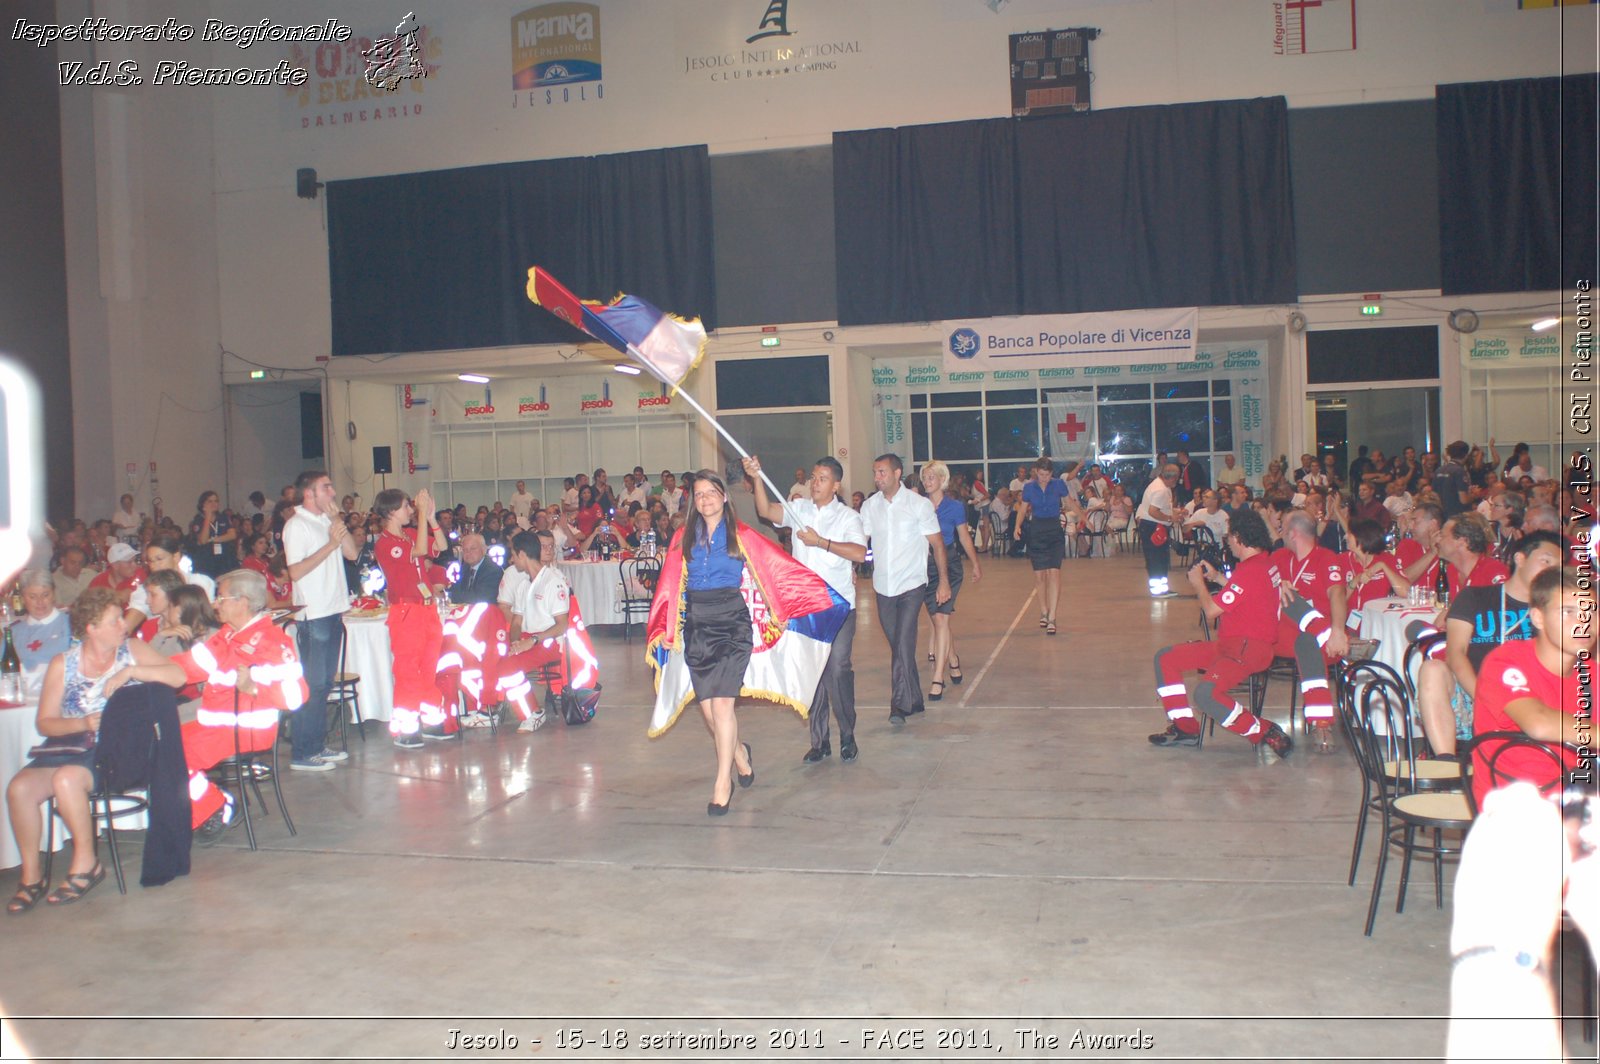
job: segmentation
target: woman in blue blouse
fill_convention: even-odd
[[[1068,494],[1065,485],[1054,476],[1050,459],[1042,456],[1033,463],[1033,477],[1023,488],[1021,505],[1014,538],[1023,539],[1025,527],[1027,550],[1041,602],[1040,626],[1052,637],[1057,633],[1056,614],[1060,588],[1060,570],[1065,554],[1065,539],[1060,520],[1062,503]]]
[[[950,598],[944,603],[935,602],[939,575],[930,552],[929,563],[929,580],[925,590],[925,606],[933,626],[934,679],[927,697],[928,701],[939,701],[943,698],[947,661],[950,681],[958,686],[963,680],[959,659],[955,652],[950,625],[958,592],[963,580],[963,554],[968,559],[975,582],[981,579],[981,566],[966,522],[966,504],[945,491],[951,475],[945,462],[934,460],[923,465],[920,474],[925,496],[933,506],[945,544]]]
[[[754,783],[752,752],[748,743],[739,743],[735,706],[752,651],[752,621],[740,589],[745,563],[739,549],[738,522],[723,480],[708,470],[699,471],[690,485],[691,503],[681,539],[686,563],[686,617],[684,623],[684,657],[706,725],[714,740],[717,766],[708,816],[724,816],[730,807],[735,773],[742,787]]]

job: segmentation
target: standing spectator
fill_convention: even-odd
[[[779,526],[794,529],[794,559],[818,575],[852,608],[835,638],[809,714],[810,747],[802,758],[805,763],[817,763],[831,756],[829,712],[838,721],[841,761],[851,762],[859,755],[854,736],[856,717],[852,655],[857,613],[853,564],[865,561],[867,537],[860,514],[837,498],[843,475],[842,466],[829,455],[818,459],[808,483],[809,498],[792,500],[787,509],[768,499],[760,474],[759,457],[752,456],[744,461],[744,468],[753,481],[758,514]],[[789,519],[790,513],[801,524],[796,530]]]
[[[1470,479],[1464,465],[1470,448],[1465,441],[1457,440],[1448,445],[1446,452],[1447,461],[1431,476],[1431,486],[1438,496],[1443,517],[1447,519],[1465,510],[1469,504]]]
[[[683,490],[677,486],[676,477],[668,470],[663,470],[661,475],[660,486],[656,493],[666,508],[669,517],[677,515],[682,507],[683,495]]]
[[[1179,449],[1176,453],[1176,459],[1179,469],[1179,478],[1174,487],[1175,501],[1180,505],[1188,505],[1197,491],[1207,486],[1207,472],[1203,464],[1193,459],[1187,450]]]
[[[1060,569],[1065,556],[1065,538],[1061,523],[1062,503],[1068,496],[1066,485],[1051,476],[1051,460],[1042,456],[1033,463],[1033,479],[1023,488],[1014,539],[1025,541],[1041,606],[1040,626],[1050,636],[1057,634],[1056,615],[1060,591]]]
[[[237,567],[236,541],[239,535],[227,519],[220,515],[220,499],[216,491],[208,491],[202,493],[197,502],[197,511],[188,528],[189,555],[194,571],[214,580],[218,576]]]
[[[303,608],[296,623],[296,643],[308,690],[305,707],[292,717],[291,770],[330,771],[349,754],[326,747],[328,697],[334,681],[343,634],[343,614],[351,602],[343,561],[357,558],[357,549],[343,520],[334,520],[336,492],[326,471],[309,469],[298,476],[294,488],[300,502],[283,527],[283,545],[295,604]]]
[[[422,738],[445,740],[459,735],[453,715],[446,712],[436,682],[442,642],[442,624],[434,604],[428,562],[431,553],[446,550],[445,533],[434,514],[432,494],[425,488],[417,493],[414,505],[400,489],[385,489],[374,500],[374,512],[385,524],[375,547],[375,556],[384,573],[389,608],[387,622],[393,660],[394,688],[390,733],[396,748],[415,749],[424,745]],[[414,529],[408,537],[406,527],[415,521]]]
[[[624,490],[618,499],[618,511],[633,506],[643,507],[648,505],[649,499],[648,491],[637,475],[630,473],[624,475]]]
[[[1238,465],[1236,455],[1230,452],[1223,456],[1222,465],[1217,469],[1215,477],[1215,486],[1220,490],[1224,490],[1230,493],[1233,486],[1245,484],[1245,474],[1242,466]]]
[[[1149,595],[1158,598],[1170,598],[1178,596],[1169,586],[1171,526],[1178,520],[1178,512],[1173,500],[1173,488],[1178,476],[1177,465],[1168,464],[1161,467],[1159,476],[1150,482],[1135,513],[1147,570]],[[1235,513],[1229,520],[1237,521],[1239,514]],[[1270,549],[1270,537],[1267,544]]]
[[[135,501],[133,494],[123,494],[120,499],[119,509],[112,515],[113,536],[121,542],[132,543],[137,541],[138,531],[145,519],[145,515],[134,510]]]
[[[874,588],[880,624],[890,645],[891,663],[890,724],[899,725],[925,708],[916,661],[918,615],[922,608],[928,575],[927,558],[931,546],[938,578],[934,602],[941,603],[951,597],[943,539],[933,507],[926,499],[902,486],[903,465],[899,455],[888,453],[873,460],[874,483],[880,489],[863,504],[861,514],[867,535],[872,542]]]
[[[1366,474],[1373,470],[1373,462],[1369,455],[1369,448],[1363,444],[1358,446],[1357,457],[1350,463],[1347,482],[1353,485],[1358,484],[1365,479]]]
[[[516,492],[510,497],[509,506],[519,528],[525,528],[530,527],[529,513],[538,501],[529,493],[523,480],[517,480],[516,485]]]
[[[1393,523],[1393,515],[1378,496],[1376,483],[1368,478],[1357,483],[1357,499],[1350,512],[1351,520],[1375,520],[1387,530]]]
[[[790,500],[803,499],[809,496],[810,492],[807,471],[798,467],[795,471],[795,481],[789,489],[787,497]]]

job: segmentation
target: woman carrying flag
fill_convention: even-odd
[[[692,504],[685,524],[668,549],[648,620],[647,660],[655,671],[657,698],[649,733],[654,738],[667,731],[690,700],[698,700],[715,747],[716,769],[707,815],[724,816],[730,807],[735,775],[743,788],[755,782],[751,746],[739,741],[734,705],[740,694],[788,704],[805,716],[830,650],[831,641],[850,609],[821,579],[738,519],[722,479],[707,469],[699,471],[690,486]]]

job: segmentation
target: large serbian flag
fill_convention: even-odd
[[[849,604],[813,572],[741,522],[738,539],[745,566],[741,590],[752,620],[752,651],[739,694],[774,701],[807,715],[831,651],[831,644],[851,610]],[[647,624],[646,660],[655,673],[656,699],[648,733],[653,739],[668,730],[695,696],[684,655],[683,628],[685,605],[686,567],[681,530],[673,540],[663,564]]]
[[[662,311],[646,301],[630,295],[619,295],[608,304],[578,298],[540,267],[530,267],[527,294],[530,300],[570,324],[621,352],[640,359],[675,389],[702,358],[707,334],[699,319],[685,320]]]

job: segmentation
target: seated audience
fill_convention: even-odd
[[[6,910],[13,915],[30,911],[42,899],[56,907],[78,902],[106,877],[95,851],[95,834],[89,796],[93,787],[94,740],[106,702],[123,685],[133,682],[163,683],[176,688],[183,683],[183,670],[141,642],[125,636],[122,604],[110,588],[89,588],[79,597],[71,612],[72,634],[80,642],[52,660],[46,670],[35,727],[41,736],[62,746],[59,752],[40,752],[12,778],[6,790],[8,815],[21,857],[19,885]],[[65,880],[46,896],[41,864],[42,806],[51,797],[72,838],[71,856]]]
[[[461,550],[460,575],[449,588],[448,594],[450,601],[457,604],[478,603],[491,603],[496,602],[504,571],[489,557],[485,537],[477,533],[467,533],[461,539]]]
[[[55,656],[67,650],[72,637],[69,617],[57,607],[54,584],[50,573],[42,569],[27,569],[19,576],[19,584],[26,613],[11,625],[12,638],[25,675],[42,680],[43,671]],[[36,682],[30,678],[29,688],[37,689]]]

